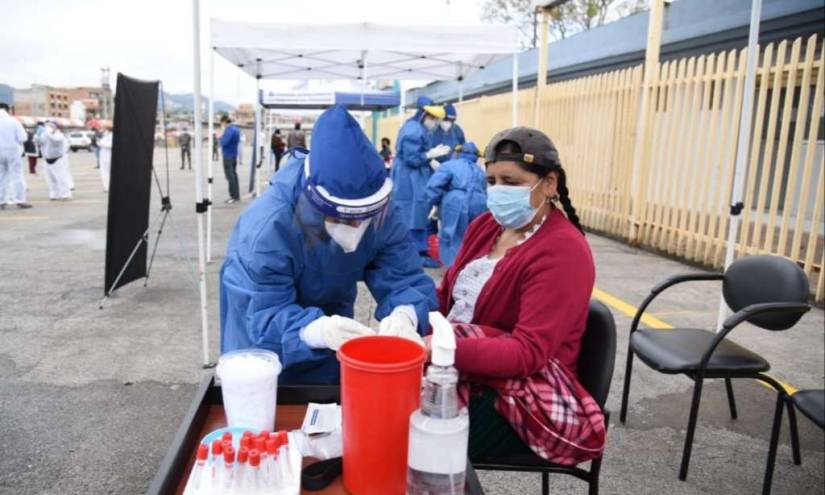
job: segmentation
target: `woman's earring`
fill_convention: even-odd
[[[557,194],[553,195],[555,196],[549,197],[547,199],[547,204],[549,204],[552,202],[557,202],[559,199],[559,195]]]

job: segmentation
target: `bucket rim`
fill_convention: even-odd
[[[376,335],[360,337],[346,342],[338,349],[337,358],[341,364],[359,370],[387,373],[405,371],[424,364],[427,356],[426,350],[418,344],[408,339],[394,336],[383,336]],[[378,339],[386,340],[391,339],[396,341],[401,345],[410,346],[414,346],[420,351],[417,356],[411,359],[395,363],[368,363],[350,356],[346,355],[345,351],[350,347],[361,344],[367,341],[377,340]]]

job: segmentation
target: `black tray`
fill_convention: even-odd
[[[147,494],[160,495],[182,493],[182,488],[194,460],[194,454],[202,436],[214,427],[220,427],[226,424],[215,424],[223,421],[222,396],[220,385],[216,385],[214,377],[210,376],[204,379],[199,386],[196,395],[185,416],[159,468],[148,489]],[[279,386],[277,400],[279,406],[304,406],[310,402],[323,403],[340,402],[340,390],[338,386]],[[278,408],[279,424],[291,422],[290,428],[298,428],[303,417],[300,408]],[[468,461],[466,476],[466,495],[485,495],[473,467]],[[339,479],[335,484],[320,492],[305,492],[319,494],[345,494]]]

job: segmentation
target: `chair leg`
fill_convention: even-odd
[[[542,472],[542,495],[548,495],[550,494],[549,483],[549,473],[545,472]]]
[[[725,378],[725,382],[727,395],[729,406],[731,418],[735,420],[738,418],[736,404],[731,378]]]
[[[687,475],[691,453],[693,440],[697,421],[700,403],[703,381],[702,377],[695,377],[694,390],[690,411],[689,421],[685,439],[683,453],[679,475],[680,480],[685,481]]]
[[[783,399],[787,406],[792,451],[794,465],[801,465],[801,456],[797,424],[795,411],[795,407],[789,399]]]
[[[600,457],[591,461],[590,474],[589,484],[588,489],[588,495],[598,495],[599,491],[599,481],[600,469],[602,458]]]
[[[781,394],[777,396],[777,401],[771,433],[767,463],[763,484],[763,495],[770,495],[772,480],[774,469],[779,436],[781,428],[781,423],[784,399]]]
[[[628,405],[628,401],[631,378],[633,359],[633,352],[629,345],[628,350],[626,366],[624,378],[624,383],[622,395],[622,399],[620,413],[620,420],[623,424],[626,422],[626,418]]]

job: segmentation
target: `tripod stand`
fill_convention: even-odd
[[[159,224],[152,251],[144,278],[144,287],[148,287],[148,281],[158,248],[160,239],[168,220],[184,253],[183,245],[173,224],[171,215],[172,207],[170,192],[168,142],[165,121],[165,100],[162,90],[162,83],[159,83],[161,96],[161,124],[164,130],[163,135],[165,155],[166,179],[166,189],[165,193],[154,165],[152,167],[152,173],[161,197],[161,209],[156,221],[148,227],[138,239],[128,258],[124,263],[119,273],[106,292],[98,307],[102,310],[104,305],[118,287],[119,282],[144,243],[149,244],[149,233],[152,229],[152,225]]]

